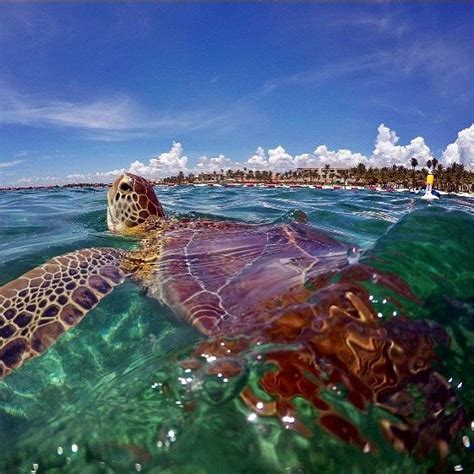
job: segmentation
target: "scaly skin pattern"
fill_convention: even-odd
[[[124,280],[126,273],[119,267],[124,252],[116,249],[99,248],[81,250],[57,257],[26,273],[22,276],[0,288],[0,379],[26,360],[43,352],[66,330],[78,324],[87,312],[96,306],[113,288]]]
[[[296,223],[273,225],[254,225],[231,222],[193,221],[167,230],[161,245],[161,256],[147,285],[152,295],[172,307],[183,318],[208,335],[215,333],[227,321],[237,324],[246,313],[251,312],[262,301],[271,301],[289,289],[301,287],[308,278],[341,268],[347,261],[347,247],[308,225]]]
[[[148,220],[155,218],[163,219],[165,215],[164,211],[153,190],[146,179],[138,176],[128,174],[124,174],[117,179],[113,184],[107,195],[108,206],[107,209],[107,220],[109,229],[114,232],[119,232],[123,234],[131,234],[136,233],[136,226],[140,226]]]

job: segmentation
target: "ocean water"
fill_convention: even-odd
[[[424,203],[409,193],[393,193],[274,188],[200,188],[184,186],[155,189],[167,212],[178,217],[201,217],[257,223],[276,223],[290,221],[304,211],[312,225],[327,232],[337,239],[361,248],[360,260],[383,272],[391,272],[408,284],[418,300],[404,304],[402,310],[413,321],[424,320],[439,324],[450,337],[450,346],[440,348],[432,366],[446,379],[465,410],[465,424],[450,443],[449,454],[441,464],[435,452],[419,455],[400,451],[379,435],[377,422],[380,412],[373,406],[358,410],[345,395],[342,383],[335,394],[325,394],[326,400],[368,438],[377,440],[377,449],[369,451],[335,437],[316,423],[317,409],[298,400],[296,416],[308,429],[296,430],[272,416],[257,416],[238,395],[246,384],[256,380],[262,368],[254,363],[259,347],[233,359],[243,369],[233,382],[225,384],[206,369],[192,374],[192,384],[185,383],[190,371],[183,364],[203,341],[201,334],[178,320],[171,310],[148,298],[143,289],[130,282],[117,288],[75,328],[66,334],[42,356],[32,360],[0,382],[0,472],[78,472],[226,473],[399,472],[421,473],[436,469],[448,472],[473,472],[474,418],[474,199],[448,196],[433,204]],[[57,189],[32,191],[0,192],[0,286],[52,257],[80,248],[99,246],[134,248],[137,241],[107,232],[104,189]],[[382,326],[393,317],[383,310],[383,301],[372,301]]]

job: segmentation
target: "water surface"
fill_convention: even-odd
[[[397,452],[388,442],[376,453],[368,453],[334,438],[311,421],[315,415],[308,406],[300,405],[301,418],[308,421],[313,436],[305,436],[285,427],[273,417],[255,419],[237,395],[238,387],[223,388],[220,398],[205,374],[191,391],[182,383],[183,369],[178,362],[189,355],[200,341],[202,336],[176,319],[170,310],[150,299],[134,283],[127,283],[117,289],[43,356],[30,361],[0,383],[0,472],[158,472],[162,473],[349,472],[425,472],[436,463],[432,455],[422,459]],[[181,187],[156,188],[165,209],[171,214],[259,223],[285,222],[292,219],[298,209],[306,213],[311,224],[332,234],[336,239],[356,245],[384,271],[394,272],[408,283],[420,301],[407,307],[408,317],[433,321],[441,325],[451,337],[451,348],[442,350],[435,366],[457,392],[466,411],[467,425],[453,441],[445,470],[472,472],[474,389],[474,335],[474,255],[472,248],[474,200],[449,196],[430,206],[408,193],[391,193],[300,189],[212,188]],[[80,248],[99,246],[133,248],[137,241],[107,232],[104,189],[57,189],[46,191],[0,192],[0,286],[51,257]],[[376,415],[371,412],[353,414],[360,428],[376,434]],[[355,410],[343,397],[338,402],[341,412]],[[246,359],[249,381],[259,369]]]

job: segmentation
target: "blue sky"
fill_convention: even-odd
[[[219,166],[237,162],[244,163],[260,149],[266,166],[286,158],[311,154],[320,144],[330,151],[344,149],[372,158],[379,142],[379,158],[395,162],[413,151],[441,158],[448,144],[455,143],[460,131],[468,129],[474,121],[474,5],[430,3],[296,4],[290,3],[196,4],[0,4],[0,184],[11,184],[24,177],[39,182],[46,177],[55,178],[129,168],[137,159],[146,173],[150,158],[161,156],[158,165],[167,172],[183,165],[189,171],[201,163]],[[463,155],[474,150],[471,129],[465,133]],[[406,149],[414,137],[423,137],[424,141]],[[393,147],[387,151],[383,142],[384,133]]]

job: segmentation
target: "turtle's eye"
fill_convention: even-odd
[[[120,190],[125,192],[130,191],[132,190],[131,186],[127,183],[124,182],[120,184]]]

